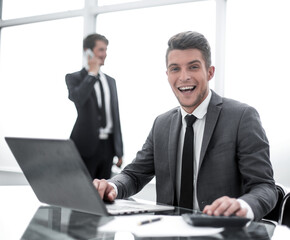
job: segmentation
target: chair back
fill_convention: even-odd
[[[274,208],[265,216],[264,217],[263,219],[274,221],[278,223],[280,216],[281,207],[285,194],[286,194],[282,186],[276,184],[276,188],[278,193],[278,199],[276,204]]]
[[[281,207],[281,212],[279,222],[279,224],[288,226],[289,228],[290,226],[290,192],[288,193],[287,193],[283,199]]]

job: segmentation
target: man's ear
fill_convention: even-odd
[[[215,71],[215,67],[214,66],[210,66],[208,70],[208,81],[210,81],[214,76]]]

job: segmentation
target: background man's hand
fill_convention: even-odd
[[[240,203],[234,198],[230,198],[226,196],[219,198],[216,200],[210,205],[205,206],[203,213],[210,215],[220,216],[221,215],[227,216],[234,215],[241,217],[246,217],[247,213],[247,209],[241,207]]]
[[[93,57],[89,57],[88,60],[89,72],[94,73],[96,76],[99,72],[99,70],[102,64],[102,60],[95,56]]]
[[[119,158],[117,164],[116,162],[116,166],[120,168],[123,162],[122,158]]]
[[[100,179],[94,179],[93,182],[94,186],[95,186],[99,193],[101,198],[107,201],[113,202],[115,199],[117,194],[113,186],[111,185],[104,179],[98,180]]]

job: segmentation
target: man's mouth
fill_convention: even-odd
[[[179,91],[184,92],[189,92],[193,91],[196,87],[197,86],[186,86],[182,87],[178,87]]]

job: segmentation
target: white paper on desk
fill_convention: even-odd
[[[276,240],[286,239],[290,239],[290,229],[286,226],[281,225],[277,225],[275,228],[274,233],[271,239]]]
[[[222,228],[198,227],[191,226],[184,221],[181,216],[154,215],[129,215],[127,216],[116,216],[113,220],[102,226],[98,228],[98,232],[109,232],[128,231],[140,237],[159,237],[178,236],[182,237],[185,236],[199,236],[212,235],[220,233],[224,229]],[[156,218],[157,217],[163,217],[160,221],[147,224],[143,225],[138,225],[139,222],[150,219]]]

